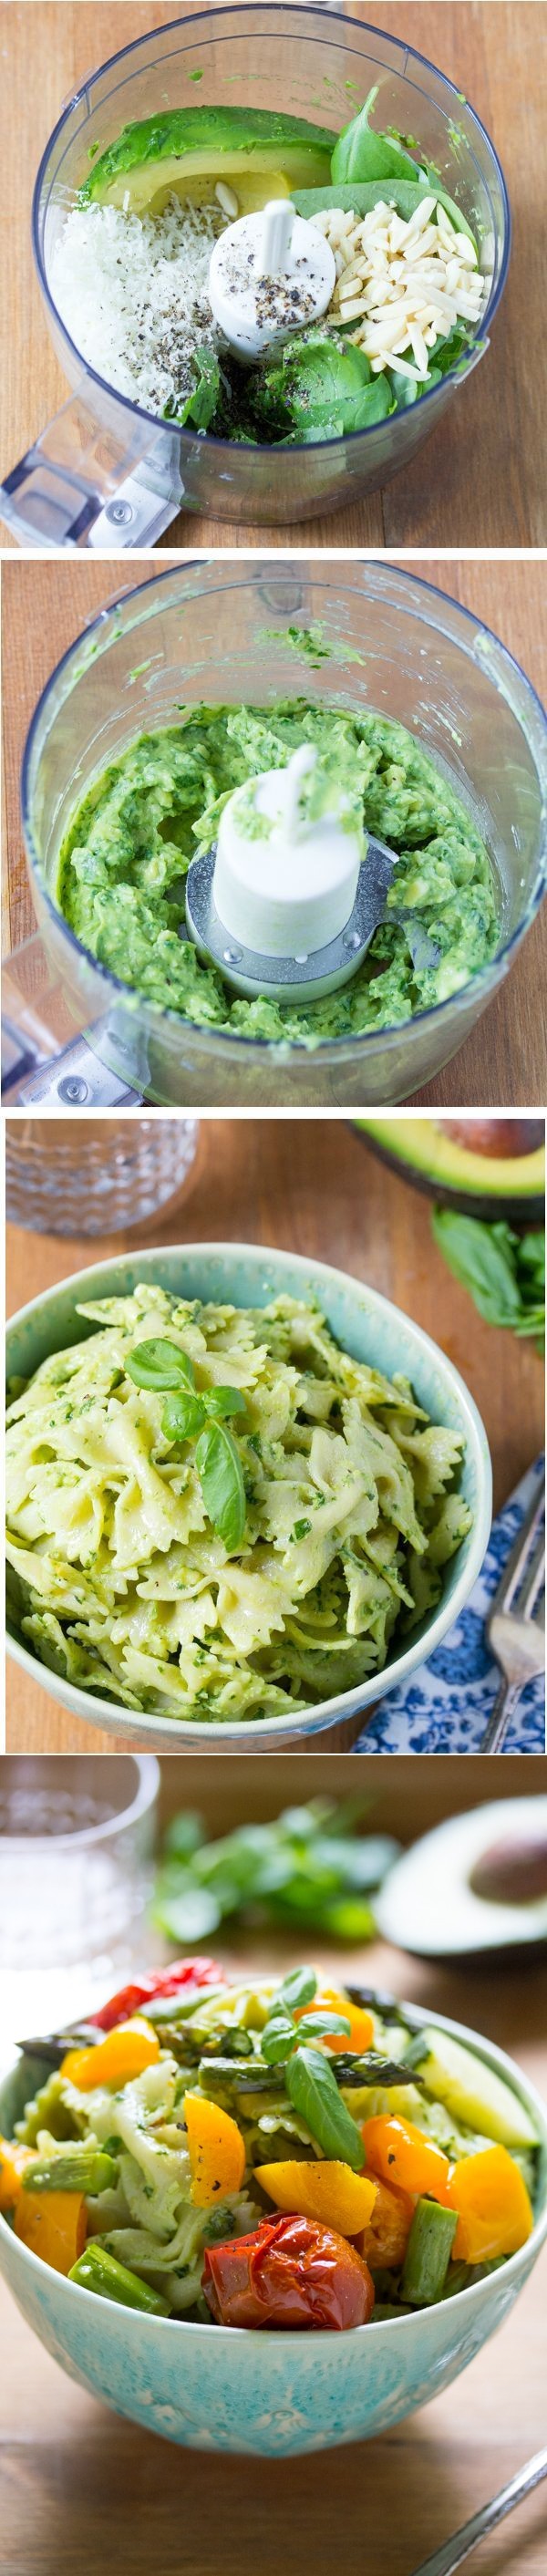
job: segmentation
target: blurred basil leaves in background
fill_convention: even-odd
[[[207,1940],[226,1919],[314,1930],[347,1944],[371,1940],[375,1933],[374,1895],[399,1853],[400,1845],[390,1836],[359,1833],[358,1827],[366,1811],[366,1802],[354,1799],[338,1804],[318,1797],[305,1806],[288,1808],[272,1823],[248,1824],[211,1843],[203,1816],[184,1810],[169,1824],[159,1865],[151,1915],[157,1928],[178,1944]]]

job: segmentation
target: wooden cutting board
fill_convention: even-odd
[[[114,2416],[70,2381],[42,2349],[0,2285],[0,2381],[3,2389],[0,2446],[0,2520],[4,2576],[101,2576],[105,2565],[127,2576],[260,2576],[300,2576],[304,2565],[320,2576],[408,2576],[545,2443],[545,2295],[547,2271],[545,2251],[513,2314],[462,2376],[422,2411],[372,2442],[285,2463],[184,2453]],[[425,1967],[377,1944],[354,1961],[354,1974],[476,2027],[515,2055],[545,2094],[547,2090],[547,1975],[541,1966],[494,1968]],[[477,2576],[544,2576],[547,2548],[547,2491],[545,2484],[477,2553]],[[260,1940],[251,1953],[258,1967],[285,1967],[299,1945]],[[340,1977],[340,1956],[315,1943],[319,1964]],[[248,1973],[249,1941],[231,1950],[231,1965]]]
[[[387,1170],[345,1123],[338,1120],[208,1119],[201,1122],[199,1159],[186,1200],[144,1232],[143,1241],[256,1240],[330,1261],[381,1290],[441,1342],[466,1379],[484,1418],[493,1456],[495,1503],[497,1509],[541,1447],[543,1436],[543,1370],[534,1348],[486,1325],[449,1272],[432,1242],[429,1201]],[[8,1311],[92,1261],[132,1246],[135,1238],[123,1235],[77,1242],[8,1228]],[[43,1690],[10,1661],[7,1744],[10,1751],[112,1750],[112,1738],[66,1715]]]
[[[495,143],[508,182],[514,218],[514,245],[509,278],[487,355],[414,462],[384,488],[331,516],[303,521],[292,531],[192,517],[190,538],[197,547],[304,544],[373,547],[411,545],[538,545],[546,540],[542,437],[547,401],[543,258],[537,194],[543,142],[540,70],[542,19],[534,0],[519,0],[517,13],[509,0],[373,0],[348,0],[346,15],[381,28],[430,59],[471,102]],[[9,0],[2,12],[2,66],[4,78],[3,212],[4,340],[1,474],[12,468],[66,398],[66,379],[54,354],[32,262],[30,231],[31,193],[40,156],[65,101],[93,69],[143,32],[170,22],[173,6],[131,0],[45,0]],[[180,517],[162,543],[185,543],[189,519]],[[200,7],[200,0],[185,0],[186,15]]]

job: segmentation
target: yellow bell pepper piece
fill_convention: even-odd
[[[369,2177],[356,2174],[344,2161],[336,2160],[300,2161],[295,2159],[255,2167],[255,2177],[277,2207],[288,2213],[300,2214],[334,2229],[342,2235],[352,2237],[365,2228],[370,2218],[376,2197],[376,2186]]]
[[[134,2017],[131,2021],[114,2029],[101,2041],[87,2049],[70,2051],[63,2061],[59,2072],[81,2091],[92,2090],[99,2086],[113,2085],[118,2089],[141,2074],[149,2066],[157,2062],[160,2052],[160,2042],[150,2024],[143,2018]]]
[[[15,2215],[15,2234],[51,2268],[67,2276],[84,2249],[87,2231],[87,2215],[85,2197],[78,2191],[35,2191],[23,2190]]]
[[[195,2206],[206,2207],[238,2191],[243,2183],[246,2160],[244,2140],[234,2119],[215,2102],[203,2096],[187,2094],[183,2102],[192,2180],[192,2199]]]
[[[358,2249],[371,2269],[400,2267],[403,2262],[414,2213],[414,2201],[408,2193],[378,2180],[376,2198],[372,2215],[364,2231]]]
[[[4,2213],[12,2209],[17,2205],[22,2189],[24,2171],[28,2164],[33,2161],[33,2150],[15,2141],[9,2141],[0,2136],[0,2211]]]
[[[448,2157],[413,2123],[401,2117],[387,2114],[373,2117],[363,2125],[364,2159],[366,2168],[386,2182],[417,2196],[429,2196],[446,2206],[450,2167]]]
[[[447,2196],[448,2205],[459,2210],[458,2223],[452,2249],[452,2257],[473,2264],[508,2255],[517,2250],[526,2242],[533,2228],[533,2212],[528,2192],[521,2173],[507,2149],[499,2144],[461,2160],[451,2168]]]
[[[374,2023],[372,2014],[368,2009],[354,2005],[345,1993],[332,1988],[325,1988],[320,1999],[321,2009],[324,2003],[332,2005],[334,2010],[350,2020],[350,2037],[335,2033],[326,2039],[326,2045],[337,2051],[346,2050],[358,2053],[364,2052],[372,2046],[374,2037]]]
[[[336,2012],[350,2020],[350,2035],[334,2032],[323,2036],[315,2045],[328,2048],[336,2052],[345,2051],[364,2052],[372,2046],[374,2037],[374,2023],[372,2014],[366,2009],[354,2005],[343,1991],[323,1986],[312,2002],[298,2010],[294,2016],[297,2021],[305,2020],[307,2013],[312,2013],[330,2004]]]

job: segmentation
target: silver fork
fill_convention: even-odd
[[[453,2537],[414,2571],[414,2576],[452,2576],[480,2540],[494,2529],[522,2498],[533,2490],[547,2474],[547,2448],[532,2458],[505,2488],[460,2529]]]
[[[536,1490],[524,1521],[518,1533],[491,1603],[486,1623],[486,1634],[501,1671],[501,1678],[494,1706],[478,1748],[481,1753],[496,1754],[502,1750],[510,1720],[526,1681],[545,1668],[545,1633],[541,1615],[541,1602],[545,1586],[545,1481]]]

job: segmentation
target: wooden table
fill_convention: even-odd
[[[510,2320],[456,2382],[418,2414],[372,2442],[290,2462],[208,2457],[178,2450],[113,2415],[64,2376],[31,2334],[2,2287],[0,2294],[0,2372],[3,2394],[0,2446],[0,2506],[5,2576],[96,2576],[106,2563],[125,2576],[175,2569],[185,2576],[299,2576],[303,2564],[325,2576],[338,2564],[347,2576],[407,2576],[545,2442],[544,2335],[546,2265],[544,2254]],[[512,2052],[543,2092],[547,2091],[546,1971],[538,1964],[491,1967],[426,1966],[378,1944],[352,1957],[353,1973],[471,2025]],[[544,2486],[481,2548],[479,2576],[543,2576],[547,2535],[547,2504]],[[409,1771],[414,1800],[410,1830],[418,1830],[452,1805],[445,1784],[456,1764],[427,1762],[418,1767],[378,1761],[380,1807],[374,1820],[400,1831]],[[297,1943],[262,1937],[224,1945],[232,1967],[248,1972],[249,1959],[269,1970],[305,1955]],[[278,1762],[266,1812],[274,1813],[294,1791],[295,1762]],[[458,1768],[469,1803],[490,1793],[491,1774],[477,1761]],[[166,1806],[184,1801],[188,1768],[172,1758],[164,1768]],[[239,1819],[263,1813],[243,1771],[238,1765]],[[313,1756],[296,1795],[324,1789],[326,1765]],[[341,1956],[315,1941],[314,1954],[338,1982]],[[328,1765],[329,1787],[348,1787],[348,1761]],[[526,1788],[542,1787],[544,1764],[527,1764]],[[503,1788],[513,1795],[519,1784],[517,1761],[504,1769]],[[219,1780],[215,1774],[216,1815],[197,1786],[214,1830],[218,1827]],[[423,1817],[416,1810],[416,1791],[426,1791]],[[225,1763],[230,1790],[235,1768]]]
[[[3,571],[5,847],[8,855],[4,878],[4,953],[30,934],[34,925],[20,825],[20,768],[26,732],[35,703],[53,667],[89,616],[132,582],[130,562],[119,568],[84,558],[75,567],[65,561],[8,561]],[[547,904],[529,933],[507,980],[454,1060],[414,1097],[420,1105],[449,1106],[542,1103],[547,1096],[547,1028],[543,1003],[547,974]],[[456,563],[427,558],[416,567],[425,579],[452,593],[497,633],[524,668],[540,696],[547,696],[547,639],[543,569],[539,561],[506,559]]]
[[[495,1508],[499,1507],[541,1446],[543,1434],[543,1372],[535,1350],[484,1324],[441,1260],[432,1240],[428,1201],[390,1173],[345,1125],[337,1121],[202,1120],[199,1163],[188,1200],[145,1236],[149,1241],[254,1240],[329,1260],[382,1291],[440,1341],[466,1379],[485,1421],[494,1461]],[[10,1661],[7,1742],[8,1751],[112,1750],[114,1738],[72,1718]],[[8,1228],[8,1312],[89,1262],[134,1246],[134,1236],[74,1242]]]
[[[541,435],[547,406],[541,229],[538,219],[538,178],[542,163],[540,67],[542,21],[534,0],[519,0],[518,12],[505,0],[389,0],[351,0],[346,14],[382,28],[433,60],[470,100],[494,141],[507,177],[514,218],[514,247],[509,279],[488,354],[418,457],[384,489],[331,516],[298,524],[298,529],[238,527],[198,516],[192,520],[192,542],[201,545],[297,544],[387,547],[418,544],[537,545],[545,541],[546,526]],[[8,0],[1,13],[6,126],[3,153],[3,273],[7,283],[1,463],[2,474],[11,469],[66,398],[66,380],[52,349],[31,257],[30,212],[33,175],[62,104],[91,69],[142,32],[170,20],[173,7],[148,0],[93,0],[34,0],[30,13],[25,0]],[[184,542],[188,521],[181,516],[163,542]]]

